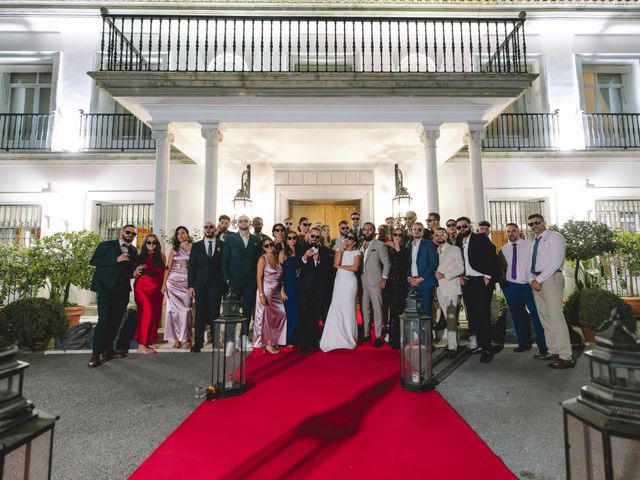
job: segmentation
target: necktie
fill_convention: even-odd
[[[513,280],[516,280],[517,276],[517,244],[513,243],[513,256],[511,272],[511,276]]]
[[[531,273],[535,274],[536,270],[536,263],[538,251],[539,242],[541,238],[542,237],[538,237],[535,239],[532,257]]]
[[[208,241],[208,245],[207,252],[209,258],[211,258],[213,254],[212,247],[212,241]]]

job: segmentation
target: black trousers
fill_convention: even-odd
[[[98,322],[94,330],[92,355],[97,356],[104,352],[111,353],[114,349],[114,341],[120,329],[124,313],[128,304],[130,292],[129,281],[119,280],[109,292],[97,294]],[[124,346],[119,344],[119,348],[128,349],[129,345]]]
[[[212,326],[212,321],[219,318],[223,284],[214,284],[196,291],[195,303],[196,307],[195,318],[195,346],[202,347],[204,343],[204,330],[207,325]]]
[[[254,314],[257,286],[254,282],[242,285],[232,285],[231,288],[237,296],[242,308],[242,315],[245,319],[243,335],[247,335],[251,319]]]
[[[491,350],[491,301],[494,288],[494,283],[490,281],[489,286],[485,285],[484,277],[477,276],[468,278],[470,279],[462,286],[463,297],[466,308],[468,319],[470,332],[477,336],[478,346],[484,350]]]
[[[296,338],[303,350],[309,350],[316,347],[319,343],[320,334],[319,321],[322,315],[322,297],[317,291],[311,290],[298,290],[298,305],[299,311]]]

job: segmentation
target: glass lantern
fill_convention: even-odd
[[[585,353],[590,363],[591,375],[590,383],[582,387],[580,397],[563,402],[567,479],[602,479],[611,480],[640,478],[640,340],[622,324],[616,308],[609,320],[610,326],[597,336],[595,348]]]
[[[400,226],[404,223],[404,219],[407,211],[410,211],[412,207],[412,198],[409,193],[405,191],[397,193],[392,200],[392,214],[396,221],[396,225]]]
[[[405,311],[400,316],[401,343],[400,368],[401,384],[404,389],[417,392],[422,392],[436,388],[433,380],[431,348],[431,320],[422,309],[420,297],[412,287],[407,298]]]
[[[246,389],[246,358],[250,352],[248,352],[248,338],[246,334],[246,320],[240,313],[240,303],[235,293],[231,289],[222,302],[222,315],[213,321],[212,381],[206,396],[210,400],[220,397],[227,397],[242,394]]]
[[[0,341],[0,479],[18,479],[45,480],[51,478],[51,472],[54,426],[57,418],[40,411],[34,409],[33,403],[23,397],[22,392],[24,371],[28,367],[27,363],[17,360],[18,347]]]

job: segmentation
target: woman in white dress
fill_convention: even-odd
[[[343,243],[343,247],[336,252],[334,265],[337,269],[332,298],[320,344],[321,350],[325,352],[337,349],[354,349],[357,344],[357,327],[356,306],[357,284],[356,274],[361,262],[361,252],[355,249],[356,239],[353,233],[349,233]]]

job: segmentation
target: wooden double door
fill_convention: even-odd
[[[335,238],[339,233],[338,225],[341,220],[345,220],[351,224],[351,213],[355,211],[360,211],[360,200],[353,200],[351,201],[338,202],[324,201],[290,201],[289,208],[289,216],[294,220],[294,229],[296,229],[298,222],[301,217],[308,217],[312,224],[319,222],[330,226],[331,238]]]

